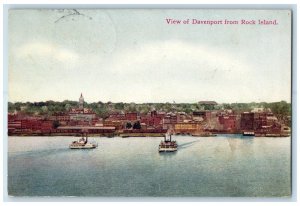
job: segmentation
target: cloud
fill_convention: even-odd
[[[45,59],[57,61],[61,63],[73,63],[77,62],[79,58],[78,54],[70,50],[63,48],[58,45],[52,43],[38,42],[30,42],[32,43],[27,43],[17,48],[16,52],[16,56],[20,58],[28,58],[28,57],[32,58],[41,59]]]
[[[148,43],[136,48],[125,49],[117,55],[111,65],[108,65],[111,69],[120,72],[133,72],[147,70],[151,67],[151,70],[159,70],[165,67],[173,67],[173,69],[180,67],[184,67],[188,70],[201,68],[201,71],[209,71],[213,70],[224,71],[244,71],[249,69],[248,65],[237,58],[235,54],[231,54],[227,51],[223,51],[218,48],[213,48],[198,44],[193,44],[177,40],[170,40],[168,41],[160,41]]]
[[[183,41],[175,40],[169,40],[167,41],[155,41],[128,48],[118,52],[111,61],[105,64],[106,70],[120,76],[128,75],[123,82],[127,79],[134,79],[143,81],[144,84],[148,82],[151,84],[158,81],[165,81],[177,83],[182,81],[186,81],[185,84],[193,84],[200,81],[211,83],[218,80],[223,81],[240,81],[242,75],[247,75],[254,71],[253,70],[248,62],[242,60],[239,55],[216,47],[211,47],[201,44],[194,44]]]
[[[243,101],[241,102],[263,100],[267,97],[271,98],[269,94],[270,89],[260,89],[270,87],[275,90],[283,86],[277,85],[271,85],[258,68],[258,66],[242,58],[239,53],[217,47],[211,47],[198,43],[192,43],[176,40],[146,42],[117,50],[113,53],[104,54],[94,53],[78,53],[56,44],[44,43],[27,43],[18,48],[15,55],[20,58],[17,67],[34,68],[25,71],[19,79],[24,79],[26,73],[29,79],[35,76],[34,81],[46,78],[56,82],[58,87],[65,88],[68,84],[72,90],[80,92],[84,89],[90,93],[88,96],[112,101],[159,102],[173,101],[180,102],[195,102],[202,99],[209,99],[226,102]],[[273,99],[280,99],[281,93],[276,96],[272,95]],[[83,76],[89,81],[82,81]],[[32,91],[37,91],[37,89],[28,88]],[[127,95],[133,91],[135,95]],[[35,62],[30,62],[32,57]],[[35,85],[41,86],[41,82]],[[75,85],[74,82],[82,82]],[[26,61],[21,61],[24,57]],[[18,74],[14,74],[15,79]]]

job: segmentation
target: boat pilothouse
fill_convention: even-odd
[[[178,148],[177,142],[174,140],[172,140],[172,136],[171,133],[167,133],[164,138],[164,139],[165,140],[160,142],[158,151],[161,152],[173,152],[177,151],[177,146]],[[168,138],[166,137],[169,136]]]
[[[86,134],[86,137],[82,136],[78,141],[73,141],[69,146],[70,149],[93,149],[98,147],[98,144],[93,142],[88,142],[88,137]]]

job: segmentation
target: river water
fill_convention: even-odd
[[[242,197],[264,197],[289,196],[291,192],[291,138],[261,138],[245,137],[238,135],[219,135],[215,137],[204,137],[174,136],[178,143],[178,151],[174,153],[158,153],[158,145],[163,138],[154,137],[108,138],[88,138],[98,142],[98,148],[91,150],[69,150],[68,146],[70,142],[77,139],[77,137],[8,137],[8,189],[9,195],[16,196],[96,196],[107,197],[111,196],[126,197]]]

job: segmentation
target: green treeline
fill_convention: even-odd
[[[147,113],[152,110],[168,112],[185,112],[190,115],[194,111],[207,110],[211,110],[232,109],[236,113],[240,113],[245,111],[249,111],[254,108],[270,108],[275,115],[280,118],[287,116],[291,116],[291,104],[285,101],[268,103],[266,102],[254,103],[256,102],[248,103],[233,103],[229,104],[225,103],[214,106],[208,105],[202,105],[195,103],[144,103],[140,104],[132,103],[125,103],[121,102],[115,103],[110,102],[104,103],[100,101],[99,102],[89,103],[85,103],[84,107],[92,109],[95,113],[101,117],[105,118],[112,112],[132,112]],[[65,112],[69,111],[70,109],[78,106],[78,101],[73,101],[66,100],[62,102],[53,101],[39,102],[22,102],[8,103],[8,112],[12,113],[16,111],[20,113],[32,115],[51,115],[56,113]]]

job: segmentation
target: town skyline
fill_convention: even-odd
[[[221,102],[213,100],[200,100],[192,102],[178,102],[174,101],[160,102],[137,102],[133,101],[129,102],[121,101],[109,101],[111,100],[105,101],[98,100],[94,101],[86,101],[86,98],[83,93],[84,98],[84,102],[89,104],[92,103],[96,103],[100,102],[105,103],[122,103],[129,104],[133,103],[138,104],[164,104],[168,103],[173,104],[195,104],[202,101],[213,101],[217,103],[218,104],[223,104],[242,103],[260,103],[265,102],[267,103],[280,102],[284,101],[288,103],[291,103],[291,101],[284,100],[274,101],[258,101],[240,102],[237,101],[233,102]],[[47,100],[27,101],[9,101],[7,102],[14,103],[18,103],[16,102],[24,103],[28,102],[32,103],[37,102],[45,102],[49,101],[60,102],[69,101],[76,102],[78,101],[78,97],[77,99],[73,99],[53,100],[54,99]]]
[[[96,103],[100,102],[105,103],[116,103],[133,104],[131,103],[138,104],[196,104],[200,102],[214,102],[218,104],[225,104],[244,103],[262,103],[260,102],[273,103],[271,102],[263,101],[255,102],[257,101],[245,102],[237,102],[239,101],[231,102],[218,102],[214,100],[200,100],[193,102],[176,102],[173,100],[174,101],[160,102],[137,102],[131,101],[133,102],[115,101],[116,102],[110,101],[100,101],[102,100],[94,101],[90,102],[85,100],[85,96],[81,91],[79,98],[77,98],[77,100],[75,100],[65,99],[61,101],[59,100],[55,100],[49,99],[51,100],[35,101],[27,101],[21,102],[23,101],[17,101],[13,102],[9,101],[11,103],[15,103],[19,102],[23,103],[30,102],[30,103],[37,102],[46,102],[50,101],[59,102],[63,102],[67,101],[76,102],[78,101],[78,99],[82,97],[84,98],[84,103],[90,104],[92,103]],[[288,103],[292,103],[285,100],[282,100],[273,102],[280,102],[284,101]]]

